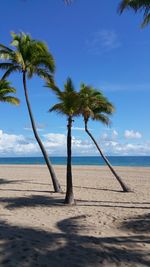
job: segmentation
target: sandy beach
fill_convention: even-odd
[[[130,193],[122,193],[120,186],[107,168],[108,167],[90,166],[73,166],[74,193],[76,201],[76,206],[67,206],[63,205],[65,194],[59,194],[53,193],[53,187],[46,167],[41,165],[0,165],[0,267],[65,267],[130,266],[150,266],[150,176],[150,168],[117,167],[115,168],[123,179],[134,191]],[[54,166],[60,182],[65,193],[65,166]]]

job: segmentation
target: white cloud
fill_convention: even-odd
[[[22,136],[24,135],[10,134],[6,133],[0,130],[0,156],[33,156],[31,155],[37,156],[41,155],[39,147],[34,138],[28,137]],[[150,155],[150,142],[143,142],[137,144],[129,142],[122,142],[118,141],[117,136],[118,135],[117,131],[113,130],[110,135],[111,138],[109,138],[108,134],[104,134],[104,138],[99,140],[98,142],[101,148],[107,156],[108,155]],[[58,155],[66,155],[66,135],[57,133],[49,133],[42,136],[42,140],[49,155],[57,156]],[[72,149],[73,155],[83,155],[87,156],[94,155],[99,155],[98,151],[97,151],[95,146],[89,138],[87,137],[83,139],[72,136]],[[112,138],[113,134],[116,137]]]
[[[110,141],[115,140],[118,136],[118,132],[115,130],[110,130],[106,133],[103,133],[100,137],[101,140],[104,141]]]
[[[115,130],[112,131],[112,136],[113,138],[117,138],[118,136],[118,132]]]
[[[38,151],[38,149],[37,144],[33,143],[32,143],[30,139],[26,138],[22,135],[9,134],[5,133],[1,130],[0,131],[0,155],[6,155],[4,156],[15,155],[23,155],[37,153]]]
[[[44,135],[45,139],[44,144],[49,154],[60,155],[66,155],[67,145],[67,138],[65,134],[50,133]],[[77,155],[91,153],[95,153],[93,147],[95,146],[88,140],[82,140],[74,136],[72,136],[72,151],[73,155]]]
[[[105,151],[105,153],[110,155],[127,156],[135,156],[146,155],[150,155],[150,143],[149,141],[141,143],[136,144],[130,143],[126,143],[115,141],[106,141],[108,142],[104,142],[100,145],[102,145],[103,151]]]
[[[87,47],[88,51],[94,54],[101,54],[101,53],[113,50],[121,46],[121,44],[115,31],[113,30],[108,30],[104,29],[99,31],[98,31],[93,34],[86,42]]]
[[[124,134],[124,137],[128,139],[138,139],[142,138],[142,134],[140,132],[132,130],[126,130]]]
[[[118,41],[118,37],[115,31],[111,30],[102,30],[98,32],[97,32],[96,36],[99,38],[103,46],[109,49],[113,49],[118,47],[120,46],[120,42]]]
[[[109,135],[107,133],[103,133],[103,135],[102,133],[100,139],[104,141],[106,141],[110,140]]]
[[[44,131],[45,127],[45,124],[41,124],[43,123],[39,124],[41,123],[37,124],[36,123],[36,127],[37,131]],[[33,131],[31,125],[26,125],[24,128],[24,130],[31,131]]]
[[[61,155],[66,154],[66,136],[63,134],[53,133],[50,133],[43,135],[44,139],[43,143],[49,155],[50,154],[57,155]]]
[[[64,145],[66,142],[66,136],[63,134],[53,133],[49,133],[44,135],[42,135],[46,138],[46,142],[52,145],[52,146],[54,145],[58,145],[56,146],[60,145]]]
[[[83,131],[84,131],[86,130],[82,127],[72,127],[72,130]]]

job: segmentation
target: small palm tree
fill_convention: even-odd
[[[19,105],[20,102],[18,98],[12,96],[9,94],[14,93],[12,94],[16,93],[16,92],[15,88],[11,87],[10,82],[9,82],[5,80],[0,80],[0,102],[5,102],[16,105]]]
[[[150,0],[122,0],[119,6],[119,12],[121,13],[125,10],[130,8],[134,10],[135,12],[142,11],[144,12],[142,25],[141,26],[143,27],[149,24],[150,22]]]
[[[72,138],[71,131],[73,119],[73,117],[78,115],[77,106],[78,101],[79,103],[79,96],[77,92],[75,90],[71,79],[69,78],[68,77],[67,81],[64,86],[64,91],[61,91],[58,87],[54,86],[49,83],[49,84],[46,85],[51,88],[56,95],[59,101],[60,102],[56,104],[49,110],[50,112],[55,111],[60,114],[67,116],[67,122],[68,120],[67,129],[67,163],[66,184],[66,191],[65,204],[71,204],[69,205],[75,204],[74,196],[73,191],[72,170],[72,162],[71,164],[72,158]]]
[[[111,123],[108,116],[112,114],[114,111],[114,107],[101,92],[96,90],[91,87],[84,84],[82,84],[80,90],[80,111],[84,119],[85,129],[86,132],[90,137],[94,143],[98,150],[100,154],[109,168],[120,184],[124,192],[129,192],[130,190],[118,175],[106,157],[103,153],[93,136],[88,129],[88,123],[90,118],[93,120],[99,121],[107,125]]]
[[[58,182],[53,168],[45,149],[39,136],[37,131],[29,100],[27,87],[27,83],[26,78],[32,78],[34,74],[49,81],[53,82],[53,78],[52,75],[55,69],[54,59],[48,50],[47,46],[42,42],[34,40],[30,36],[23,33],[18,34],[12,33],[13,41],[12,39],[11,45],[14,49],[7,47],[0,43],[0,58],[3,62],[0,65],[0,69],[4,70],[5,72],[2,79],[4,79],[8,76],[14,72],[18,72],[21,73],[22,77],[25,96],[26,101],[30,119],[34,135],[38,143],[43,155],[51,176],[55,192],[61,192],[61,188]]]

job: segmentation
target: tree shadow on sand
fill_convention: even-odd
[[[10,184],[17,183],[21,183],[25,181],[23,180],[24,181],[14,180],[10,180],[2,178],[0,178],[0,185]]]
[[[126,201],[122,202],[118,201],[107,201],[103,200],[105,201],[90,200],[86,200],[80,199],[82,200],[77,200],[79,206],[88,206],[99,207],[103,207],[110,208],[108,207],[128,209],[130,208],[133,209],[150,209],[150,202],[130,202]]]
[[[28,207],[38,207],[38,206],[42,207],[58,206],[62,206],[64,203],[64,199],[59,199],[49,196],[32,195],[28,197],[19,197],[13,198],[15,197],[9,198],[0,198],[0,202],[5,204],[5,208],[10,209],[14,209]]]
[[[143,235],[139,235],[112,237],[96,237],[87,235],[88,227],[86,223],[86,216],[78,216],[65,219],[58,222],[56,226],[58,231],[54,232],[46,231],[35,228],[30,228],[19,226],[10,225],[5,221],[0,221],[0,243],[1,259],[0,266],[3,267],[55,267],[88,267],[92,266],[94,267],[103,266],[107,267],[118,266],[144,266],[150,266],[150,259],[148,259],[148,252],[144,249],[143,251],[142,247],[150,244],[150,239]],[[126,229],[127,225],[123,225],[124,229]]]
[[[47,191],[49,190],[38,190],[34,189],[36,190],[32,189],[33,190],[28,189],[24,190],[25,189],[16,189],[9,188],[5,189],[0,189],[0,191],[4,191],[9,192],[7,191],[16,192],[29,192],[44,193],[54,193],[54,191],[49,191],[51,190]]]
[[[52,185],[50,182],[49,184],[47,183],[35,182],[27,179],[25,180],[20,180],[22,179],[17,180],[13,180],[13,178],[10,180],[2,178],[0,178],[0,185],[11,184],[19,183],[20,184],[32,184],[46,186],[44,185],[51,187]],[[54,193],[54,191],[49,190],[39,190],[35,189],[29,190],[18,189],[10,188],[0,188],[0,191],[8,191],[17,192],[21,191],[26,192],[49,193]],[[80,186],[74,185],[74,188],[80,188],[91,190],[102,191],[119,192],[123,192],[122,190],[118,190],[105,188],[94,187],[84,186]],[[66,188],[66,184],[65,186],[63,183],[62,188]]]
[[[123,222],[121,227],[123,230],[127,229],[135,233],[148,234],[150,234],[150,213],[142,215],[140,215],[132,218],[128,218],[125,222]]]
[[[40,207],[60,206],[64,205],[64,198],[57,198],[52,196],[34,195],[30,195],[32,196],[20,197],[10,197],[12,198],[2,197],[0,199],[0,203],[4,203],[5,204],[5,208],[10,209],[14,209],[28,207],[35,207],[42,206]],[[131,203],[127,201],[122,202],[114,201],[102,201],[84,200],[80,199],[82,200],[76,200],[77,206],[81,206],[86,207],[86,206],[93,207],[115,208],[132,209],[136,209],[149,210],[150,208],[150,203],[146,202],[133,202]],[[47,190],[46,193],[50,193]],[[44,191],[39,191],[40,193]],[[62,196],[64,195],[63,193]]]

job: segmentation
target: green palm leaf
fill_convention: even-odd
[[[5,80],[0,80],[0,102],[7,102],[15,105],[19,105],[20,102],[18,98],[8,95],[11,93],[16,93],[16,89],[10,86],[10,82],[9,82]]]
[[[110,125],[111,123],[110,118],[109,120],[108,116],[104,115],[105,114],[95,113],[93,119],[94,120],[102,122],[103,124]]]
[[[33,75],[37,75],[44,79],[49,80],[52,82],[53,80],[52,76],[55,70],[55,65],[54,60],[45,43],[33,39],[27,34],[21,32],[20,34],[16,34],[12,32],[11,34],[12,36],[12,40],[11,45],[14,49],[11,49],[2,44],[0,44],[0,59],[4,60],[5,65],[3,64],[0,65],[0,69],[5,70],[6,68],[6,76],[4,72],[4,77],[6,77],[10,75],[12,71],[17,70],[17,65],[19,71],[21,70],[26,72],[28,76],[28,78],[32,78]],[[15,68],[12,67],[14,66]]]
[[[64,85],[64,90],[62,91],[56,86],[53,84],[49,83],[48,82],[46,86],[51,88],[54,93],[55,93],[57,97],[60,102],[56,104],[51,108],[49,109],[50,113],[51,111],[55,111],[58,113],[65,114],[63,115],[70,116],[78,116],[79,114],[79,110],[78,106],[79,100],[79,95],[75,90],[74,86],[71,79],[69,77]]]
[[[1,98],[3,99],[0,98],[1,103],[2,102],[5,102],[16,105],[19,105],[20,102],[19,99],[15,98],[16,97],[7,96],[5,97]]]
[[[131,8],[129,9],[133,9],[136,12],[143,12],[143,22],[141,26],[143,27],[150,23],[150,0],[122,0],[119,6],[119,9],[118,9],[121,14],[124,10]]]
[[[19,71],[21,71],[21,68],[18,66],[13,66],[11,67],[6,71],[2,77],[2,79],[6,79],[8,76],[14,72]],[[1,69],[2,69],[2,68],[1,67]]]
[[[111,115],[114,111],[114,107],[112,103],[109,102],[107,98],[103,95],[102,91],[100,91],[90,86],[83,84],[81,84],[79,95],[80,95],[80,112],[84,118],[85,121],[88,121],[90,118],[94,120],[98,120],[105,124],[109,124],[109,117],[106,115]]]

